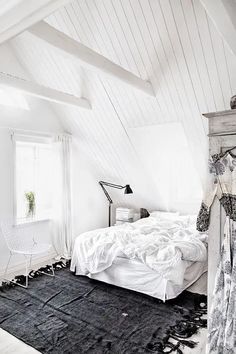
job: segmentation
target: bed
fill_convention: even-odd
[[[108,228],[94,230],[80,235],[75,239],[71,264],[71,270],[77,275],[85,275],[94,279],[149,295],[164,301],[175,297],[195,282],[207,269],[207,234],[196,231],[195,226],[195,218],[188,216],[180,216],[176,214],[166,214],[152,213],[149,217],[138,221]]]

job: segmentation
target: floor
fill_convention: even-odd
[[[24,343],[0,328],[0,353],[3,354],[35,354],[39,352]],[[198,342],[198,346],[194,349],[186,348],[181,348],[184,354],[205,354],[207,330],[203,328],[199,333],[193,336],[191,340]],[[203,275],[195,284],[191,286],[189,290],[193,292],[197,292],[201,293],[206,294],[206,274]]]
[[[186,348],[183,351],[184,354],[204,354],[206,353],[207,333],[207,329],[201,329],[196,335],[192,336],[191,340],[198,342],[198,346],[194,349]],[[188,290],[192,292],[199,293],[207,295],[207,273],[204,273],[197,282],[192,285]]]
[[[3,354],[34,354],[39,353],[39,352],[19,340],[15,337],[11,335],[7,332],[1,329],[0,330],[0,353]]]
[[[197,347],[193,348],[189,348],[181,346],[180,348],[184,354],[205,354],[206,352],[206,343],[207,333],[207,329],[202,329],[199,333],[191,337],[191,341],[192,340],[197,343],[198,343]],[[175,343],[174,341],[171,342]]]

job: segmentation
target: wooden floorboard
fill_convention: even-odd
[[[3,354],[39,354],[39,352],[33,348],[27,345],[23,342],[19,340],[18,339],[7,332],[1,329],[0,330],[0,353]]]

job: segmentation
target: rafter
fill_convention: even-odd
[[[58,9],[66,4],[72,0],[22,0],[14,1],[11,5],[11,0],[9,0],[6,7],[0,8],[0,44],[14,37],[27,29],[31,26],[45,18]]]
[[[90,103],[87,99],[78,97],[73,95],[43,86],[12,75],[0,72],[0,85],[10,87],[18,90],[27,94],[28,95],[36,97],[52,102],[57,102],[55,103],[70,105],[86,109],[91,109]]]
[[[235,0],[229,0],[225,1],[221,0],[201,0],[201,2],[210,17],[214,23],[219,32],[225,40],[232,51],[236,56],[236,5]]]
[[[89,68],[98,73],[102,73],[110,76],[115,79],[119,80],[144,93],[151,96],[155,96],[151,83],[142,79],[103,56],[86,46],[73,39],[62,32],[56,29],[45,22],[42,21],[28,29],[31,34],[63,52],[63,53],[80,61],[82,65]]]

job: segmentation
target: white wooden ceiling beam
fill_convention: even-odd
[[[73,57],[80,61],[82,65],[89,68],[98,73],[106,74],[110,76],[115,79],[119,80],[144,93],[151,96],[155,96],[154,90],[150,82],[144,80],[111,61],[88,47],[82,44],[63,33],[64,32],[59,31],[45,22],[41,21],[32,27],[28,29],[29,32],[38,38],[49,44],[55,48],[61,50],[65,54]]]
[[[31,26],[38,22],[47,17],[52,13],[61,7],[67,4],[71,0],[8,0],[7,4],[0,9],[0,44],[14,37],[24,31]]]
[[[201,0],[201,2],[209,16],[214,23],[219,32],[225,40],[232,51],[236,56],[236,23],[235,19],[236,17],[236,13],[230,13],[230,9],[236,12],[236,7],[235,0],[227,0],[227,2],[224,0]],[[231,2],[231,6],[229,6],[230,4]]]
[[[18,90],[28,95],[46,100],[52,102],[57,102],[55,103],[70,105],[86,109],[91,109],[91,104],[87,99],[78,97],[73,95],[43,86],[12,75],[6,73],[0,72],[0,86],[10,87]]]

